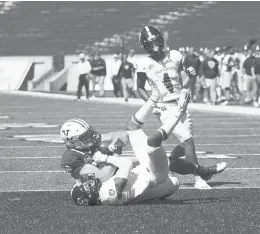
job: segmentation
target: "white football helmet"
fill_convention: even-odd
[[[70,119],[65,122],[62,126],[60,132],[61,137],[64,141],[65,145],[69,148],[81,149],[83,150],[90,149],[95,146],[99,146],[101,139],[101,135],[94,131],[91,125],[87,124],[84,120],[78,119]]]

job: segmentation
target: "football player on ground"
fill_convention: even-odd
[[[145,87],[146,80],[151,86],[155,86],[160,90],[161,98],[152,112],[157,115],[162,124],[174,121],[172,117],[178,113],[178,105],[177,105],[180,93],[183,88],[189,88],[191,81],[196,75],[194,68],[190,67],[185,69],[183,65],[183,55],[177,50],[164,51],[164,39],[160,30],[152,26],[145,26],[140,33],[140,43],[149,55],[143,59],[143,61],[138,64],[137,73],[137,90],[142,99],[146,101],[150,99]],[[177,137],[181,144],[177,146],[176,151],[178,151],[180,155],[185,155],[186,160],[196,165],[199,165],[196,154],[192,130],[192,124],[189,112],[185,111],[176,127],[173,130],[172,134]],[[208,189],[212,188],[198,175],[195,175],[195,183],[194,187],[198,189]],[[220,172],[224,170],[227,164],[223,163],[216,166],[216,170]]]
[[[140,163],[141,164],[134,169],[132,169],[132,160],[127,159],[122,157],[108,156],[99,152],[94,153],[93,159],[97,163],[102,163],[106,162],[118,167],[117,173],[107,181],[102,183],[100,179],[95,174],[86,174],[81,177],[72,188],[71,193],[72,198],[77,205],[123,205],[132,202],[138,202],[150,199],[162,198],[170,195],[179,188],[179,182],[177,178],[168,176],[169,171],[168,160],[165,150],[161,145],[162,141],[164,140],[161,133],[169,134],[176,125],[180,118],[177,118],[169,124],[164,125],[157,131],[149,137],[142,130],[139,123],[144,122],[147,115],[155,106],[155,104],[159,99],[159,95],[153,94],[151,97],[137,112],[127,123],[127,130],[133,150]]]

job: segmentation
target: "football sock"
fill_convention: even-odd
[[[170,171],[172,171],[179,174],[183,175],[192,174],[196,174],[196,172],[197,166],[192,163],[187,161],[188,160],[182,159],[178,159],[174,160],[170,159]]]
[[[153,101],[149,99],[136,113],[132,118],[135,123],[140,126],[146,121],[148,113],[156,106],[155,102],[153,102]]]

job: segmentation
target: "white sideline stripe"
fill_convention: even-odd
[[[196,146],[201,146],[199,145],[204,146],[243,146],[241,145],[250,146],[255,146],[260,145],[260,143],[231,143],[225,144],[227,143],[219,144],[215,144],[211,143],[213,144],[196,144]],[[58,148],[65,147],[62,145],[57,145],[53,146],[51,145],[47,145],[45,146],[0,146],[0,149],[4,149],[7,148],[5,149],[16,148]],[[170,144],[164,144],[164,146],[172,146],[174,143]]]
[[[0,149],[10,149],[15,148],[13,149],[22,148],[58,148],[65,147],[62,145],[44,145],[46,146],[40,145],[27,145],[29,146],[24,145],[16,146],[18,145],[14,146],[0,146]],[[260,145],[260,143],[245,143],[242,142],[238,143],[233,143],[225,144],[227,143],[219,144],[195,144],[198,145],[216,145],[214,146],[221,145],[229,146],[248,145],[252,145],[257,146],[255,145]],[[165,144],[162,146],[172,146],[174,143],[170,144]]]
[[[32,189],[26,190],[22,189],[20,190],[0,190],[0,193],[17,192],[70,192],[70,189],[51,189],[53,190],[45,189]],[[260,186],[254,186],[250,187],[212,187],[211,191],[214,190],[225,190],[242,189],[260,189]],[[179,189],[182,190],[199,190],[192,187],[187,187],[183,185],[181,185]],[[203,190],[203,189],[199,191],[210,191],[208,190]]]
[[[63,170],[56,170],[54,171],[0,171],[0,174],[11,173],[60,173],[69,174],[67,173]],[[260,168],[227,168],[224,170],[260,170]]]
[[[57,156],[41,157],[31,157],[27,156],[23,157],[13,157],[9,156],[11,157],[0,157],[0,160],[5,159],[5,160],[8,159],[8,160],[11,159],[60,159],[61,157],[62,156]],[[260,154],[234,154],[224,153],[220,155],[233,156],[260,156]],[[207,157],[217,155],[215,154],[206,154],[205,152],[205,156],[199,156],[199,154],[197,151],[197,157],[201,159],[211,159]],[[132,158],[134,158],[133,151],[132,153],[128,153],[122,154],[123,157],[128,156]],[[170,153],[170,151],[166,151],[166,153]]]
[[[258,108],[251,107],[231,106],[211,106],[204,104],[194,103],[190,103],[189,105],[189,109],[191,109],[209,112],[216,112],[219,114],[220,112],[225,113],[229,113],[236,114],[234,113],[245,115],[249,115],[260,116],[260,112]],[[19,91],[1,91],[0,94],[16,95],[21,96],[40,97],[44,97],[52,99],[74,100],[75,100],[75,96],[63,94],[39,93],[41,92]],[[93,103],[97,102],[102,103],[116,103],[122,105],[129,106],[133,105],[134,106],[138,106],[142,105],[145,101],[138,99],[130,99],[128,103],[125,103],[123,99],[121,100],[114,98],[107,98],[103,99],[98,99],[90,100],[89,103]]]

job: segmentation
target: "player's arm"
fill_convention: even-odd
[[[94,154],[93,159],[94,159],[96,163],[105,162],[109,164],[113,165],[118,168],[118,170],[115,176],[115,184],[117,191],[118,196],[120,197],[127,182],[132,166],[133,163],[131,159],[119,157],[112,156],[108,156],[103,154],[99,152],[98,152]]]
[[[145,88],[146,81],[148,77],[147,76],[145,72],[137,72],[137,91],[140,96],[144,101],[148,101],[149,99],[149,95]]]
[[[106,134],[102,134],[101,137],[101,145],[103,141],[104,142],[107,142],[109,146],[108,147],[108,148],[110,151],[120,155],[122,154],[123,147],[128,144],[128,133],[125,131],[121,131],[119,132],[110,132]]]
[[[183,84],[183,88],[188,89],[190,87],[191,81],[191,80],[195,78],[196,74],[196,72],[194,68],[193,67],[189,67],[186,69],[184,69],[184,66],[182,61],[181,60],[178,71],[182,80]]]
[[[187,89],[182,89],[180,93],[179,99],[178,102],[178,110],[175,115],[176,116],[172,116],[166,120],[164,124],[156,131],[156,133],[148,137],[148,141],[147,142],[149,146],[156,147],[160,147],[163,141],[168,139],[168,138],[171,134],[173,130],[176,126],[180,120],[182,116],[186,111],[190,98],[190,91]]]

